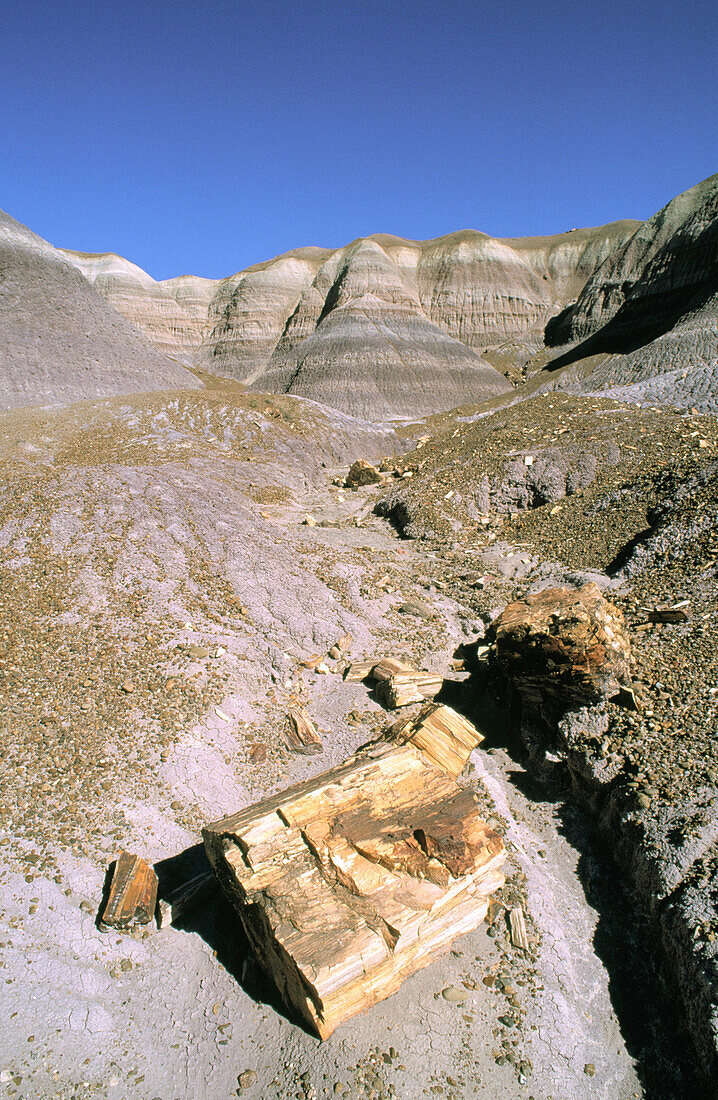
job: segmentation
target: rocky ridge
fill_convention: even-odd
[[[545,783],[571,787],[579,804],[589,811],[649,919],[649,929],[666,982],[679,993],[705,1073],[714,1079],[718,1066],[718,920],[714,892],[718,814],[717,698],[715,603],[718,592],[717,426],[713,417],[551,393],[474,417],[465,409],[433,420],[434,433],[395,462],[396,481],[381,491],[376,507],[407,535],[463,562],[446,584],[489,626],[487,643],[503,621],[495,615],[508,600],[530,601],[547,586],[598,584],[624,614],[632,647],[631,688],[590,706],[566,702],[558,718],[523,689],[524,666],[509,678],[500,666],[494,683],[489,645],[477,667],[477,689],[485,707],[495,691],[504,699],[530,771]],[[592,475],[570,491],[563,474],[581,458]],[[522,704],[512,711],[516,687]]]
[[[546,341],[551,347],[568,344],[570,348],[547,364],[547,370],[559,374],[556,386],[576,392],[605,392],[617,397],[672,404],[715,412],[718,366],[718,175],[714,175],[675,198],[637,230],[632,237],[603,262],[586,284],[575,303],[554,318],[546,325]]]
[[[545,321],[575,295],[595,268],[639,223],[620,222],[596,229],[578,230],[552,237],[499,240],[471,230],[420,243],[382,234],[357,240],[339,250],[299,249],[220,281],[197,280],[188,295],[188,278],[155,283],[146,273],[118,257],[65,253],[110,301],[162,348],[265,391],[297,393],[362,416],[421,415],[466,400],[477,400],[510,388],[481,356],[489,348],[499,368],[514,371],[516,362],[534,354]]]
[[[58,250],[96,288],[115,310],[142,331],[160,351],[191,362],[207,332],[209,307],[219,282],[190,275],[158,283],[136,265],[114,254],[90,254],[65,250]]]

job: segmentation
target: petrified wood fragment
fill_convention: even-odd
[[[343,677],[345,681],[354,681],[358,682],[367,679],[370,675],[375,665],[375,660],[363,660],[365,661],[353,662],[346,670]]]
[[[450,750],[439,743],[450,738],[454,718],[435,707],[425,716],[394,730],[391,739],[376,741],[330,771],[205,828],[204,839],[209,858],[224,888],[238,910],[260,964],[271,974],[283,997],[323,1039],[342,1022],[394,992],[406,977],[448,949],[456,936],[477,926],[485,916],[489,895],[503,883],[504,846],[500,837],[482,821],[475,792],[458,786],[454,780],[480,736],[455,715],[463,735]],[[450,775],[436,763],[443,755],[452,759]]]
[[[630,644],[626,635],[622,612],[604,598],[597,585],[591,583],[577,589],[549,588],[508,605],[491,625],[487,638],[495,642],[495,661],[526,703],[537,707],[544,702],[552,702],[564,708],[592,703],[630,682]]]
[[[443,679],[440,675],[412,671],[398,673],[380,681],[377,690],[377,695],[381,703],[386,707],[391,709],[418,703],[432,698],[438,694],[443,685]]]
[[[123,850],[116,861],[108,899],[100,919],[101,926],[107,928],[130,929],[138,925],[149,923],[154,917],[157,900],[158,879],[154,869],[144,860]]]
[[[409,674],[413,675],[417,674],[416,670],[408,663],[402,660],[394,658],[385,658],[374,663],[370,675],[372,679],[378,682],[383,682],[388,680],[399,674]]]
[[[462,771],[470,753],[484,738],[470,722],[448,706],[431,702],[427,704],[417,715],[401,719],[390,728],[387,735],[403,742],[409,740],[422,750],[430,762],[441,768],[452,778],[456,778]]]
[[[289,709],[287,740],[289,748],[296,752],[308,755],[320,753],[323,749],[321,739],[303,707],[295,707]]]
[[[526,951],[529,949],[529,946],[523,910],[519,907],[515,907],[508,912],[511,943],[516,947]]]

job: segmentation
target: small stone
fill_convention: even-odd
[[[127,694],[135,692],[135,686],[132,680],[128,678],[129,679],[125,679],[121,685],[121,690]]]
[[[330,648],[328,655],[333,659],[337,660],[341,658],[341,652],[339,648],[335,645]]]
[[[351,466],[344,483],[347,488],[355,488],[362,485],[375,484],[383,480],[381,472],[374,466],[364,460],[359,459]]]
[[[254,1084],[257,1079],[257,1075],[255,1071],[248,1069],[239,1074],[238,1079],[238,1083],[241,1090],[248,1090]]]
[[[584,1074],[588,1076],[593,1077],[596,1071],[594,1063],[588,1063],[584,1065]]]
[[[83,900],[80,904],[79,908],[84,912],[89,913],[93,913],[94,909],[93,905],[89,901]]]
[[[317,523],[316,519],[310,515],[306,515],[302,521],[302,524],[309,527],[316,527]]]
[[[453,1003],[462,1003],[466,1001],[469,995],[467,990],[454,987],[446,987],[442,992],[442,997],[446,1000]]]
[[[206,647],[198,645],[191,645],[188,650],[188,653],[190,657],[197,660],[209,657],[209,651]]]
[[[399,610],[400,612],[424,619],[429,620],[433,618],[434,614],[433,610],[430,605],[423,601],[418,599],[411,599],[400,605]]]

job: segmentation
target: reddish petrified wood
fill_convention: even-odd
[[[158,880],[154,869],[144,860],[123,850],[117,858],[113,875],[108,899],[100,919],[102,926],[126,930],[139,925],[147,924],[154,918],[157,901]]]
[[[538,706],[545,701],[553,701],[563,706],[578,706],[594,702],[630,682],[630,648],[621,611],[605,599],[597,585],[591,583],[577,589],[549,588],[508,605],[491,625],[487,639],[495,643],[495,661],[525,701]]]

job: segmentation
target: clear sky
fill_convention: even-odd
[[[718,7],[715,0],[630,2],[415,0],[289,0],[2,0],[0,7],[0,207],[58,246],[120,253],[161,279],[190,272],[217,278],[302,244],[334,247],[375,231],[422,239],[469,227],[500,236],[544,234],[629,217],[646,218],[677,193],[718,170]]]

